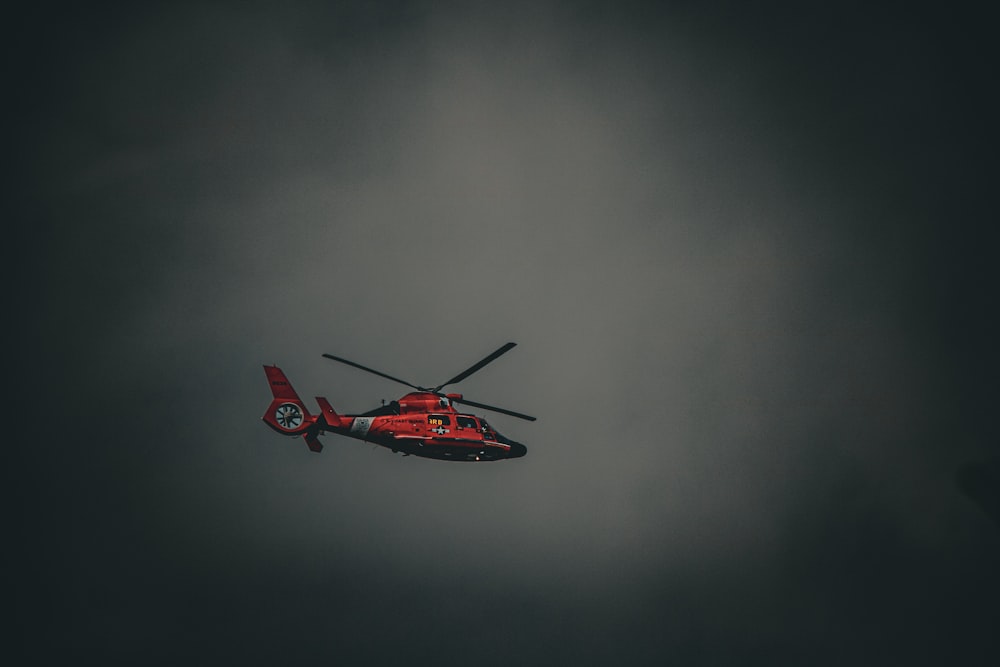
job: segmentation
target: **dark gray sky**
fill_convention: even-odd
[[[632,3],[304,4],[293,10],[243,2],[36,9],[17,18],[10,44],[13,226],[9,238],[13,354],[20,419],[11,438],[14,514],[15,658],[26,664],[665,664],[992,664],[997,660],[998,534],[995,322],[994,127],[992,17],[953,4],[948,11],[860,4]],[[343,412],[362,411],[401,395],[400,387],[319,357],[332,352],[419,383],[442,382],[510,339],[520,347],[457,387],[471,398],[540,416],[533,424],[497,415],[490,421],[530,448],[527,458],[477,467],[406,458],[333,436],[319,457],[259,422],[270,397],[260,365],[279,363],[302,396],[324,395]]]

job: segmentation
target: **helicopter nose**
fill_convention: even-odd
[[[516,458],[525,456],[527,452],[527,448],[523,444],[516,442],[512,441],[509,443],[511,448],[508,454],[507,458]]]

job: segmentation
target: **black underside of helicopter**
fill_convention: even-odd
[[[403,440],[399,440],[391,438],[370,438],[366,441],[391,449],[394,452],[426,458],[449,461],[491,461],[522,457],[526,455],[528,449],[520,443],[504,438],[505,443],[511,448],[507,450],[494,446],[485,445],[478,449],[437,443],[432,444]]]

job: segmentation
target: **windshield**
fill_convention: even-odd
[[[512,441],[503,435],[488,423],[485,419],[480,419],[484,436],[487,440],[491,440],[505,444],[510,444],[514,441]]]

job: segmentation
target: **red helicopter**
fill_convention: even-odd
[[[273,394],[273,400],[262,418],[273,430],[285,435],[302,436],[311,451],[320,452],[323,447],[317,436],[330,432],[377,444],[403,454],[450,461],[490,461],[522,457],[528,452],[525,446],[502,435],[483,418],[458,412],[453,405],[463,404],[533,421],[537,418],[517,412],[464,399],[462,394],[440,392],[443,387],[462,381],[517,345],[510,342],[451,379],[434,387],[422,387],[334,355],[326,354],[322,356],[406,385],[416,390],[395,401],[359,415],[339,415],[324,397],[316,397],[321,414],[311,415],[278,366],[263,366]]]

